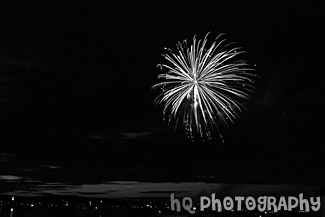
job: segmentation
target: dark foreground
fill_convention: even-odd
[[[160,216],[164,217],[171,216],[191,216],[195,217],[200,216],[229,216],[227,217],[236,216],[270,216],[274,217],[285,216],[296,216],[300,217],[307,216],[313,216],[318,217],[322,216],[320,211],[301,212],[297,210],[291,211],[274,212],[244,211],[225,211],[221,212],[213,211],[197,212],[194,214],[190,214],[186,211],[177,212],[170,209],[170,202],[164,198],[158,199],[126,199],[122,200],[118,199],[114,200],[110,199],[70,197],[51,197],[27,198],[2,196],[0,202],[0,217],[39,217],[43,216],[52,217],[59,217],[63,216],[68,217],[90,217],[127,216]]]

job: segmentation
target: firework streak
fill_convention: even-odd
[[[176,128],[181,124],[186,131],[188,136],[192,139],[197,135],[203,139],[211,139],[213,131],[217,130],[223,142],[219,127],[220,124],[228,125],[240,117],[240,114],[245,107],[243,104],[248,100],[254,91],[256,74],[253,66],[241,57],[245,52],[242,48],[235,46],[235,43],[230,43],[226,41],[223,34],[218,35],[210,47],[207,49],[207,41],[208,33],[202,41],[193,36],[193,42],[189,48],[186,40],[177,43],[177,53],[173,53],[172,50],[165,48],[168,52],[162,55],[168,63],[157,65],[166,72],[158,75],[158,79],[162,80],[153,86],[154,89],[161,88],[162,92],[156,99],[154,103],[164,104],[163,112],[169,123],[173,122]]]

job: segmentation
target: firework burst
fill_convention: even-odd
[[[186,40],[177,43],[177,53],[173,53],[172,50],[165,48],[167,51],[163,56],[167,63],[157,65],[166,72],[158,75],[158,79],[162,80],[153,86],[153,88],[161,88],[162,92],[156,99],[155,103],[164,105],[163,114],[169,123],[174,123],[176,128],[181,124],[192,140],[197,135],[203,139],[212,139],[212,132],[217,131],[223,141],[219,125],[227,125],[232,124],[240,117],[240,113],[245,109],[244,103],[249,99],[254,90],[254,83],[256,75],[254,67],[248,62],[242,59],[242,55],[246,51],[232,43],[228,43],[223,34],[218,35],[210,47],[207,47],[207,43],[208,33],[202,41],[193,36],[193,42],[189,47]]]

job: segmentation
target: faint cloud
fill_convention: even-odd
[[[121,133],[123,139],[142,139],[146,137],[150,136],[154,133],[148,131],[145,131],[141,132],[135,132],[125,133]]]
[[[23,177],[16,176],[12,175],[1,175],[0,178],[0,180],[9,181],[18,181],[23,179]]]
[[[13,158],[14,156],[15,158],[15,155],[10,153],[0,153],[0,162],[10,162]]]
[[[90,135],[92,136],[88,136],[83,139],[101,140],[108,140],[108,138],[104,136],[98,135]]]
[[[48,169],[58,169],[62,168],[62,166],[50,165],[40,165],[40,167]]]

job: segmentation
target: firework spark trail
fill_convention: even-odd
[[[161,87],[162,93],[157,97],[155,102],[159,104],[164,104],[163,114],[168,116],[168,123],[175,121],[175,129],[181,120],[183,121],[183,126],[187,132],[189,137],[193,139],[196,134],[203,138],[212,139],[212,131],[217,130],[223,141],[218,125],[222,123],[226,125],[233,124],[239,117],[241,111],[246,108],[242,103],[248,100],[254,90],[255,70],[248,62],[240,58],[244,51],[239,47],[234,46],[234,43],[228,43],[224,37],[224,33],[217,36],[210,48],[206,49],[208,33],[202,41],[193,36],[193,44],[188,48],[186,40],[177,43],[178,54],[173,53],[171,49],[164,48],[169,52],[162,55],[169,64],[159,64],[160,69],[167,69],[167,72],[158,75],[158,79],[164,80],[154,85],[153,88]]]

